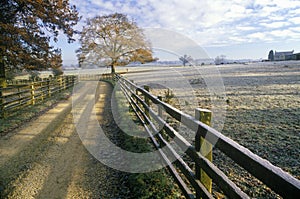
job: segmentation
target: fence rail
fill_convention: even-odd
[[[43,79],[42,81],[32,82],[28,82],[24,83],[22,80],[21,83],[15,82],[15,84],[10,84],[5,88],[0,88],[0,117],[5,117],[9,115],[13,110],[21,108],[28,105],[35,105],[39,101],[43,100],[46,98],[50,97],[56,93],[61,92],[61,91],[73,86],[79,78],[76,76],[61,76],[55,78]]]
[[[164,102],[160,98],[149,93],[146,88],[142,88],[136,85],[132,82],[119,75],[115,75],[120,87],[131,106],[147,131],[155,147],[159,149],[165,146],[166,150],[159,150],[163,159],[167,164],[170,172],[187,198],[213,198],[209,186],[199,175],[199,169],[203,170],[222,191],[228,198],[251,198],[246,194],[235,184],[216,166],[207,158],[205,154],[200,153],[200,138],[205,139],[208,143],[212,143],[216,140],[218,140],[214,147],[217,148],[250,173],[255,177],[261,181],[279,195],[285,198],[294,198],[300,195],[300,181],[278,167],[274,166],[268,161],[256,155],[246,148],[240,145],[204,123],[192,116],[188,115]],[[184,138],[161,117],[162,111],[183,124],[195,133],[195,140],[196,146],[194,146]],[[196,165],[194,172],[188,165],[172,147],[163,135],[165,132],[185,153]],[[154,104],[158,107],[156,112],[150,107],[150,102]],[[196,192],[195,196],[190,189],[191,185]],[[157,123],[161,128],[165,131],[160,131],[157,127]],[[179,169],[181,174],[176,170],[175,166]],[[170,159],[176,160],[173,164]]]

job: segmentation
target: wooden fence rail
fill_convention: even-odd
[[[5,88],[0,88],[0,117],[5,117],[9,115],[13,111],[27,105],[35,105],[35,103],[44,99],[50,97],[56,93],[61,92],[61,91],[73,86],[77,82],[78,78],[77,76],[61,76],[56,78],[44,79],[42,81],[23,83],[23,82],[16,84],[10,84]]]
[[[164,148],[164,150],[159,150],[161,156],[167,165],[170,172],[187,198],[213,198],[209,186],[198,178],[199,168],[205,172],[225,195],[230,198],[250,198],[217,167],[203,154],[199,152],[199,146],[194,146],[184,138],[161,117],[162,109],[167,114],[195,132],[195,143],[200,142],[200,137],[205,138],[207,143],[212,143],[216,140],[218,140],[214,146],[225,154],[255,177],[261,181],[279,195],[285,198],[294,198],[300,196],[300,181],[278,167],[274,166],[268,161],[258,156],[229,138],[225,136],[208,125],[198,118],[188,115],[166,103],[162,101],[160,97],[155,96],[149,93],[147,88],[142,88],[136,85],[132,82],[117,74],[115,78],[128,101],[147,131],[154,145],[158,149]],[[188,165],[172,147],[165,138],[164,133],[166,133],[185,153],[195,164],[196,171],[190,168]],[[158,106],[157,111],[152,110],[150,102]],[[195,196],[190,188],[192,186],[196,192]],[[159,130],[156,124],[164,129],[163,131]],[[179,174],[175,168],[175,165],[180,170]],[[175,160],[172,164],[171,160]]]

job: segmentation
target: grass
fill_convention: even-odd
[[[226,110],[226,118],[224,118],[224,127],[220,129],[221,133],[237,142],[268,161],[294,176],[295,178],[300,179],[300,166],[299,162],[300,146],[299,126],[300,104],[299,92],[300,86],[299,82],[300,62],[291,63],[287,62],[285,67],[280,61],[275,63],[257,63],[246,65],[226,65],[218,67],[224,83],[226,97],[220,98],[209,93],[204,79],[198,75],[193,70],[189,71],[185,69],[179,72],[185,76],[182,81],[188,81],[193,89],[194,93],[185,93],[184,89],[180,90],[181,86],[178,84],[178,92],[174,92],[173,105],[177,107],[186,113],[193,115],[193,108],[204,108],[212,110],[213,106],[213,100],[225,102]],[[222,152],[214,148],[213,163],[217,166],[236,184],[251,197],[256,198],[281,198],[257,179],[236,164]],[[136,74],[129,74],[126,76],[138,84],[146,84],[155,77],[156,84],[163,84],[159,88],[158,86],[151,88],[151,92],[155,95],[164,95],[163,85],[168,85],[172,83],[181,82],[176,72],[173,76],[170,70],[166,71],[142,73],[142,78]],[[193,133],[187,134],[185,130],[180,132],[188,141],[193,142]],[[190,96],[195,96],[197,103],[195,107],[190,100]],[[189,104],[191,107],[191,113],[187,112]],[[179,104],[180,100],[185,102],[184,105]],[[224,108],[214,104],[215,108]],[[167,82],[166,75],[170,79]],[[219,127],[217,121],[215,126]],[[217,113],[213,112],[213,117]]]
[[[181,193],[178,187],[174,182],[167,172],[166,168],[146,173],[128,173],[128,186],[130,190],[132,198],[138,198],[142,199],[151,198],[182,198]],[[142,132],[144,130],[138,129],[133,129],[125,122],[121,122],[119,127],[124,130],[119,134],[121,142],[120,146],[125,150],[138,153],[147,152],[155,150],[151,144],[149,138],[143,138],[132,136],[136,133],[137,134]],[[116,97],[118,101],[117,104],[120,115],[120,118],[126,118],[130,117],[134,121],[142,128],[141,124],[140,124],[132,110],[130,112],[121,110],[128,109],[128,103],[125,98],[120,95],[124,95],[120,91],[115,93]],[[126,134],[126,132],[130,131],[131,135]],[[136,164],[133,160],[131,164]]]

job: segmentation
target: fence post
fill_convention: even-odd
[[[208,159],[210,161],[212,161],[212,145],[206,140],[197,133],[195,139],[195,149]],[[212,180],[196,163],[196,171],[195,171],[197,179],[199,179],[201,182],[207,189],[211,194],[212,190]],[[210,110],[197,108],[196,110],[195,108],[195,118],[205,124],[210,126],[211,124],[212,113]],[[197,198],[200,198],[199,194],[197,192]]]
[[[63,78],[63,89],[66,90],[66,76],[61,77]]]
[[[77,76],[73,75],[72,78],[71,82],[72,80],[72,86],[74,86],[76,81],[79,81],[79,76]]]
[[[67,80],[66,78],[67,82],[67,88],[71,87],[70,86],[70,77],[72,76],[67,76]]]
[[[1,110],[0,118],[5,118],[4,105],[3,106],[4,103],[2,90],[0,85],[0,112]]]
[[[35,89],[34,82],[32,82],[31,85],[31,104],[34,105],[35,105]]]
[[[43,82],[44,84],[44,80],[42,80],[40,85],[41,91],[41,98],[43,102],[45,96],[44,87]]]
[[[58,77],[59,83],[59,92],[62,92],[63,86],[63,77],[61,76]]]
[[[47,91],[48,97],[52,97],[51,96],[50,81],[51,81],[48,77],[47,82]]]
[[[149,98],[145,95],[144,96],[144,100],[148,107],[147,109],[145,106],[145,113],[148,118],[149,116],[149,110],[150,102]],[[148,93],[150,91],[150,87],[146,85],[145,84],[144,88]]]
[[[21,97],[20,90],[21,92],[20,87],[18,87],[18,94],[19,92],[18,96],[19,100],[18,98],[19,102],[19,104],[21,104],[21,100],[20,100],[22,96]],[[17,83],[17,82],[16,81],[16,83]]]
[[[156,105],[158,106],[158,116],[162,118],[162,108],[160,104]],[[157,96],[157,97],[161,102],[162,100],[162,96]]]
[[[159,103],[157,105],[158,111],[158,115],[161,119],[163,116],[163,109],[161,104]],[[162,131],[164,126],[163,125],[159,125],[159,131]],[[157,96],[157,97],[161,102],[162,100],[162,96]]]
[[[138,89],[135,89],[135,93],[138,98],[139,97],[139,93]],[[136,104],[139,105],[139,101],[137,97],[136,99]]]

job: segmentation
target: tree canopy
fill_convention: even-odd
[[[87,20],[87,25],[83,28],[80,41],[81,43],[81,47],[78,51],[79,64],[88,63],[92,63],[96,65],[103,64],[110,66],[113,74],[115,71],[115,67],[121,65],[125,65],[136,60],[142,63],[153,61],[151,46],[144,36],[142,29],[139,28],[135,22],[128,19],[126,15],[117,13],[103,16],[98,16]]]
[[[62,32],[67,36],[69,42],[74,41],[73,36],[75,32],[72,27],[76,25],[79,19],[78,12],[75,6],[70,5],[68,0],[1,0],[0,3],[0,78],[5,76],[5,70],[14,69],[33,69],[37,70],[52,67],[60,67],[62,64],[61,53],[60,49],[54,49],[50,44],[51,37],[56,43],[59,33]]]

